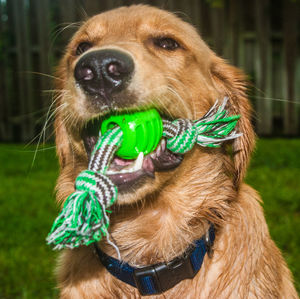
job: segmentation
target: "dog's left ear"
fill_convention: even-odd
[[[229,100],[226,108],[233,114],[238,114],[241,116],[236,128],[238,132],[244,134],[233,141],[233,156],[235,172],[234,181],[237,188],[239,186],[245,175],[252,151],[253,151],[255,144],[255,135],[251,121],[252,109],[246,94],[247,88],[247,84],[244,73],[238,69],[228,64],[222,59],[218,57],[215,57],[211,66],[211,72],[214,83],[222,96],[228,96]]]

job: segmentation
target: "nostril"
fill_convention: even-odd
[[[133,67],[130,61],[129,62],[121,59],[115,58],[107,59],[107,60],[103,62],[103,77],[106,81],[111,83],[112,84],[116,87],[121,85],[127,81],[131,75]]]
[[[75,76],[76,80],[81,81],[81,80],[85,81],[89,81],[94,79],[94,74],[91,68],[85,67],[77,68],[76,67]]]
[[[107,68],[107,72],[110,76],[119,77],[121,76],[122,72],[122,67],[119,63],[113,62],[109,64],[108,64]]]

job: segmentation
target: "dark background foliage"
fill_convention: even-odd
[[[250,94],[256,113],[254,123],[259,134],[271,136],[299,136],[300,132],[299,113],[300,85],[295,83],[300,81],[299,29],[299,10],[300,4],[299,0],[257,0],[253,1],[225,0],[150,0],[146,1],[112,0],[0,0],[0,67],[1,71],[0,90],[0,141],[30,141],[41,132],[47,115],[52,118],[52,109],[48,110],[51,100],[53,87],[51,78],[46,76],[52,74],[55,65],[70,37],[83,20],[90,16],[114,7],[139,3],[145,3],[168,9],[187,21],[195,25],[204,39],[217,53],[245,71],[253,85]],[[51,134],[51,120],[49,124],[50,129],[45,131],[48,138]]]

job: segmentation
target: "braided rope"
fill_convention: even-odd
[[[188,151],[191,150],[197,141],[197,127],[193,125],[193,122],[187,119],[179,119],[172,122],[163,119],[163,136],[167,138],[167,148],[175,153],[183,154]]]
[[[81,245],[88,245],[94,242],[101,240],[103,236],[107,236],[108,241],[113,245],[109,240],[107,229],[109,225],[109,218],[105,209],[109,207],[116,201],[118,192],[117,188],[112,182],[109,177],[105,175],[108,167],[114,154],[121,144],[123,133],[119,127],[116,127],[111,130],[107,131],[104,135],[99,138],[92,152],[90,162],[87,170],[82,171],[78,176],[75,182],[75,187],[76,191],[71,194],[67,199],[61,212],[55,221],[47,238],[47,242],[54,245],[54,249],[71,248],[77,247]]]
[[[101,240],[103,236],[106,236],[108,242],[114,246],[119,256],[119,251],[116,245],[110,241],[108,232],[109,220],[106,209],[116,201],[118,192],[117,188],[106,174],[108,168],[115,153],[121,145],[123,138],[123,134],[119,126],[117,126],[112,129],[107,131],[103,136],[100,136],[91,154],[91,158],[87,170],[82,171],[78,176],[75,182],[75,189],[77,190],[68,197],[61,212],[55,221],[47,238],[48,244],[54,245],[54,249],[71,248],[77,247],[81,245],[87,245]],[[163,135],[167,140],[167,148],[174,153],[183,154],[192,149],[196,143],[202,146],[209,147],[218,147],[225,141],[236,138],[240,136],[234,129],[240,116],[229,116],[225,108],[228,100],[226,97],[220,107],[217,102],[200,120],[193,121],[186,119],[179,119],[172,122],[167,120],[163,120]]]
[[[224,98],[222,105],[218,106],[218,101],[216,101],[209,111],[201,118],[193,122],[193,121],[186,119],[179,119],[172,122],[167,120],[163,120],[163,135],[167,140],[167,148],[173,152],[183,154],[192,149],[195,144],[206,147],[219,147],[223,142],[240,137],[243,134],[238,134],[234,129],[238,120],[240,117],[238,115],[232,116],[228,116],[228,113],[225,108],[228,100],[228,98]]]

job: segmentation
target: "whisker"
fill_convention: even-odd
[[[267,100],[282,102],[297,104],[300,104],[300,98],[297,102],[297,100],[291,100],[278,98],[266,97],[251,95],[250,94],[250,98],[260,99]]]
[[[54,149],[55,148],[57,147],[55,146],[50,146],[48,147],[42,148],[37,150],[39,152],[50,150]],[[35,150],[21,150],[23,151],[18,151],[21,152],[25,152],[32,153],[37,151]]]
[[[190,92],[183,83],[179,80],[175,78],[170,76],[165,76],[170,80],[172,80],[180,85],[180,90],[181,90],[185,93],[186,97],[186,98],[190,98],[191,96]],[[193,110],[192,114],[193,113],[192,119],[195,119],[197,114],[196,112],[197,112],[196,110],[195,101],[192,100],[191,102],[193,107],[192,112]],[[182,98],[181,96],[182,101],[185,103],[186,106],[186,103]],[[173,90],[175,90],[174,87]]]
[[[39,133],[30,140],[25,146],[26,147],[32,144],[34,141],[35,140],[39,137],[42,132],[42,131]],[[43,118],[45,117],[43,116],[42,116],[36,120],[37,123]],[[48,107],[47,110],[49,109]]]
[[[43,93],[51,93],[56,94],[54,93],[59,93],[63,90],[59,89],[50,89],[48,90],[42,90]]]
[[[164,101],[162,100],[168,100],[168,99],[166,95],[162,95],[162,96],[157,98],[157,100],[162,107],[166,112],[166,113],[172,117],[173,117],[173,114],[166,105]]]
[[[45,123],[41,132],[39,136],[39,137],[35,151],[31,167],[33,167],[36,157],[37,153],[41,140],[42,136],[44,136],[44,141],[45,139],[45,134],[47,126],[47,124],[50,118],[49,119],[48,114],[45,122]],[[52,117],[53,113],[49,116]]]
[[[55,104],[60,97],[56,97],[58,98],[54,99],[50,106],[50,107],[44,109],[47,109],[46,120],[47,118],[47,116],[51,110],[53,105]],[[54,111],[58,111],[62,109],[64,104],[62,104],[60,105],[54,109]],[[30,141],[29,141],[27,145],[31,144],[41,133],[42,135],[42,130],[41,132]],[[42,116],[36,120],[37,123],[43,118],[45,117],[43,116]]]
[[[143,98],[146,106],[147,104],[147,97],[148,99],[151,95],[151,98],[155,98],[155,99],[158,103],[166,112],[167,113],[172,116],[172,114],[168,107],[167,107],[165,102],[161,100],[163,99],[161,98],[167,99],[163,92],[167,89],[167,87],[166,85],[162,85],[157,87],[156,88],[151,90],[151,93],[148,97],[147,95]],[[141,103],[142,105],[144,104],[142,103]],[[153,96],[154,95],[156,96]]]
[[[64,81],[58,77],[44,73],[33,71],[25,71],[21,73],[33,74],[47,77],[52,79],[57,80]]]
[[[60,34],[61,34],[66,30],[70,28],[76,28],[76,29],[82,25],[84,23],[81,21],[79,22],[67,23],[62,23],[56,26],[57,30],[56,28],[51,34],[51,42],[50,42],[48,59],[50,62],[50,53],[53,52],[53,48],[56,40]],[[62,27],[63,24],[67,24],[66,25]]]
[[[44,142],[45,144],[46,136],[46,131],[49,126],[48,124],[54,115],[60,110],[64,109],[66,104],[66,103],[61,104],[52,111],[52,108],[60,98],[66,95],[67,93],[63,91],[61,94],[60,94],[55,98],[54,99],[50,105],[46,115],[46,119],[40,134],[35,137],[29,144],[32,143],[38,136],[38,141],[37,143],[35,152],[31,166],[32,167],[33,167],[36,157],[39,146],[43,137]]]
[[[10,117],[11,120],[22,119],[30,118],[31,117],[39,114],[43,112],[49,108],[47,107],[43,107],[45,108],[42,108],[38,110],[28,113],[19,115],[14,117]]]
[[[74,22],[68,23],[66,22],[58,24],[52,33],[51,34],[51,38],[53,38],[52,43],[53,46],[54,42],[61,33],[70,28],[79,28],[83,23],[83,21],[79,21],[81,22]]]
[[[186,114],[190,119],[190,113],[187,105],[183,98],[181,97],[177,91],[172,88],[172,87],[169,86],[167,87],[170,92],[176,96],[176,97],[182,105],[183,109],[184,108]],[[176,106],[179,111],[180,107],[178,106]]]

